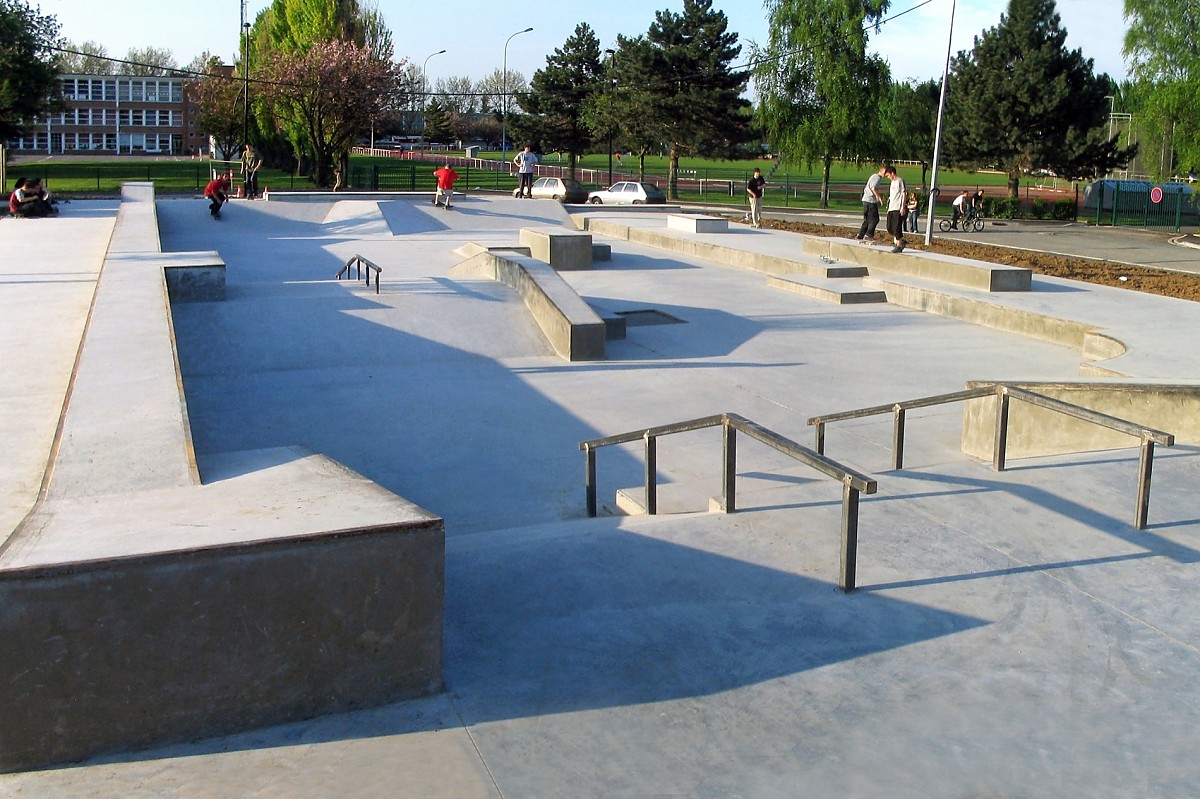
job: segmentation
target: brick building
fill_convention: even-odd
[[[118,75],[88,75],[66,74],[60,76],[65,106],[62,110],[39,118],[29,125],[27,135],[10,141],[8,145],[13,152],[62,154],[79,153],[115,154],[145,153],[162,154],[192,154],[205,150],[206,138],[195,127],[196,108],[187,99],[185,88],[188,79],[181,77],[141,77]]]

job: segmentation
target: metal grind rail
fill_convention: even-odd
[[[663,436],[720,426],[723,430],[723,462],[721,506],[725,513],[736,513],[736,465],[737,431],[741,432],[805,464],[842,483],[841,552],[839,587],[847,593],[855,588],[858,532],[859,501],[861,493],[874,494],[877,490],[877,482],[795,442],[736,414],[726,413],[581,442],[579,448],[585,452],[586,466],[585,481],[588,517],[597,516],[596,451],[603,447],[643,440],[645,448],[645,474],[646,510],[649,515],[657,514],[657,439]]]
[[[993,453],[993,469],[1000,472],[1005,469],[1010,399],[1015,399],[1129,435],[1140,440],[1141,448],[1135,512],[1133,526],[1138,530],[1146,527],[1155,443],[1173,447],[1175,436],[1146,426],[1013,386],[995,384],[974,389],[813,417],[807,423],[816,427],[816,451],[823,455],[825,447],[825,427],[827,423],[890,413],[894,413],[893,450],[893,469],[903,469],[905,426],[905,411],[912,409],[992,396],[996,397],[996,426]]]
[[[360,255],[356,255],[350,258],[337,275],[339,282],[344,274],[349,280],[350,270],[354,269],[355,280],[365,279],[365,283],[369,288],[371,272],[375,273],[375,293],[380,294],[379,281],[382,268]]]

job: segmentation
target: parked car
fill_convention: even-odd
[[[666,202],[665,194],[655,185],[646,183],[630,182],[618,182],[607,189],[591,192],[588,196],[588,202],[595,204],[661,204]]]
[[[532,197],[537,198],[557,200],[564,203],[582,203],[587,201],[588,197],[587,189],[579,182],[570,178],[542,177],[534,181],[532,185]]]

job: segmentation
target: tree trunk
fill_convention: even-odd
[[[668,195],[667,196],[669,200],[678,200],[678,182],[679,152],[676,145],[672,144],[669,151]]]
[[[647,152],[644,148],[639,154],[639,176],[638,178],[639,182],[645,182],[645,160]]]
[[[568,158],[568,171],[571,179],[576,179],[576,171],[577,157],[574,152],[568,152],[567,156]]]
[[[1008,178],[1009,197],[1013,199],[1019,199],[1020,181],[1020,177],[1021,177],[1019,169],[1015,169],[1009,173]]]
[[[832,155],[827,153],[823,158],[823,168],[819,207],[822,209],[827,209],[829,205],[829,187],[832,159]]]

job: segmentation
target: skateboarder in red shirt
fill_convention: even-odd
[[[228,199],[227,191],[230,185],[231,179],[231,173],[227,173],[213,179],[207,185],[204,191],[204,197],[210,200],[210,213],[214,219],[220,219],[220,208]]]
[[[453,184],[460,177],[452,168],[450,164],[447,164],[433,172],[437,180],[437,187],[433,202],[434,206],[438,206],[444,195],[445,201],[444,207],[449,210],[452,206]]]

